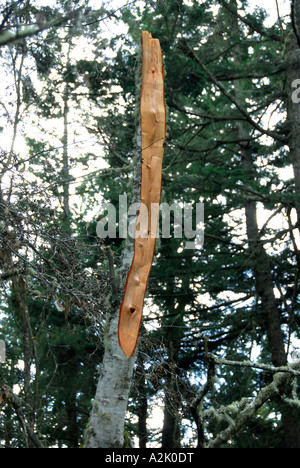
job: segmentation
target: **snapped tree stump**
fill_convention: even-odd
[[[143,31],[141,39],[142,43],[142,70],[140,108],[141,140],[141,174],[140,207],[136,222],[134,244],[134,254],[131,266],[127,278],[123,299],[121,304],[118,329],[119,343],[124,353],[128,356],[133,356],[136,346],[142,317],[144,300],[153,259],[157,231],[161,193],[162,167],[166,129],[166,111],[164,93],[164,74],[162,54],[158,38],[154,40],[149,32]]]

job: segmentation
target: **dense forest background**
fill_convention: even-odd
[[[160,40],[164,58],[167,113],[167,138],[163,166],[163,203],[205,203],[205,240],[201,250],[184,250],[184,240],[171,235],[158,240],[148,287],[125,424],[125,442],[140,447],[300,448],[299,356],[300,322],[299,306],[300,242],[300,96],[300,2],[269,1],[266,5],[244,0],[161,0],[96,2],[92,0],[17,0],[0,2],[0,338],[6,344],[6,361],[0,364],[0,446],[4,448],[46,447],[75,448],[82,446],[104,352],[106,323],[114,305],[124,241],[119,235],[116,239],[99,239],[95,229],[103,214],[101,203],[110,202],[117,206],[119,195],[133,192],[132,175],[134,171],[141,31],[145,29]]]

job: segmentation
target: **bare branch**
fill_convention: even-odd
[[[225,359],[221,359],[216,356],[210,353],[210,357],[214,360],[216,364],[225,365],[235,366],[240,367],[249,367],[257,369],[264,370],[268,372],[275,373],[281,372],[284,373],[288,373],[294,376],[300,376],[300,371],[296,370],[289,366],[285,366],[275,367],[270,365],[262,364],[257,364],[250,361],[233,361]]]

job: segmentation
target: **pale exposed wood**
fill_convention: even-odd
[[[144,299],[153,258],[156,239],[161,191],[162,166],[166,127],[166,112],[164,94],[164,75],[162,55],[159,40],[153,39],[150,33],[142,31],[142,76],[140,105],[142,158],[141,173],[141,204],[136,224],[133,261],[127,279],[123,300],[121,305],[118,330],[120,345],[126,355],[132,356],[136,347],[142,316]]]

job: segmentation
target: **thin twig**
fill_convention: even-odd
[[[276,4],[276,5],[278,20],[282,34],[284,35],[284,31],[282,21],[281,19],[279,7],[278,0],[275,0]]]
[[[223,365],[227,365],[241,367],[249,367],[253,368],[267,371],[273,373],[283,372],[284,373],[288,373],[294,376],[300,376],[300,371],[298,371],[294,369],[289,366],[281,366],[277,367],[269,365],[263,364],[257,364],[250,361],[233,361],[219,358],[211,353],[210,352],[210,357],[214,360],[216,364]]]

